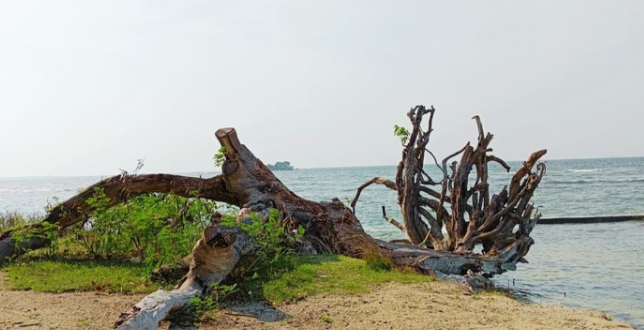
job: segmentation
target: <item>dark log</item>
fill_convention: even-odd
[[[23,239],[17,239],[14,237],[8,235],[0,241],[0,266],[2,266],[4,261],[9,260],[24,253],[26,251],[34,250],[46,247],[50,244],[49,240],[43,237],[34,237]],[[29,235],[32,236],[37,236],[35,235]],[[28,231],[24,231],[25,233]]]
[[[607,216],[596,216],[574,217],[556,217],[542,218],[539,220],[539,224],[553,225],[560,224],[576,224],[599,223],[624,222],[627,221],[639,221],[644,220],[644,215],[612,215]]]

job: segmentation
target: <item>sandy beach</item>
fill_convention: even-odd
[[[351,296],[323,295],[310,297],[294,303],[280,305],[275,308],[261,304],[251,304],[230,307],[217,312],[211,320],[201,325],[200,329],[403,329],[592,329],[635,329],[630,325],[615,320],[601,312],[575,310],[563,307],[525,303],[500,295],[471,295],[457,284],[441,282],[418,284],[387,284],[375,287],[371,293]],[[91,292],[54,294],[25,291],[5,290],[3,283],[8,279],[0,274],[0,300],[1,304],[0,329],[110,329],[120,313],[127,310],[144,296],[96,293]]]

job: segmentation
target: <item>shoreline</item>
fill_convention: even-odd
[[[211,318],[200,325],[199,329],[207,330],[224,329],[360,329],[426,329],[430,326],[435,329],[637,329],[632,325],[616,320],[602,312],[577,310],[560,306],[538,304],[515,299],[498,293],[471,294],[458,284],[440,281],[415,284],[388,283],[374,287],[370,293],[354,295],[314,295],[296,302],[281,304],[275,308],[259,303],[247,303],[243,305],[235,305],[216,311]],[[145,295],[141,294],[109,294],[101,292],[51,293],[5,290],[4,283],[7,279],[5,274],[0,272],[0,299],[3,303],[3,310],[0,317],[0,329],[110,329],[121,312],[127,311]],[[258,314],[261,319],[273,321],[264,322],[257,319]],[[160,329],[166,329],[168,325],[163,323]]]

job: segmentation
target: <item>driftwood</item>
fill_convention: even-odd
[[[474,117],[478,131],[478,142],[474,147],[468,142],[463,148],[442,160],[441,165],[427,148],[433,128],[434,107],[417,106],[409,111],[408,116],[413,127],[403,149],[402,159],[398,166],[395,182],[384,178],[377,177],[360,186],[351,204],[354,211],[362,190],[372,184],[380,184],[398,192],[398,202],[401,208],[403,220],[402,224],[393,218],[387,217],[383,208],[383,216],[406,235],[411,244],[439,251],[471,253],[477,244],[481,244],[488,259],[475,258],[483,263],[482,270],[491,274],[500,273],[504,269],[514,269],[516,263],[523,260],[533,242],[529,235],[540,216],[529,202],[545,171],[545,163],[537,164],[538,160],[545,154],[546,150],[534,152],[512,178],[509,187],[504,187],[500,193],[490,196],[488,179],[488,164],[495,161],[509,171],[510,167],[501,159],[488,153],[492,151],[489,145],[494,135],[484,132],[479,116]],[[426,155],[430,155],[442,173],[442,180],[435,181],[424,169]],[[461,158],[448,166],[448,161],[460,154]],[[424,116],[428,116],[427,127],[424,131],[422,125]],[[469,184],[473,171],[476,176],[473,183]],[[425,253],[414,252],[415,258]],[[536,164],[537,172],[531,172]],[[446,261],[451,258],[440,257]]]
[[[216,136],[222,146],[227,147],[226,160],[222,167],[222,174],[206,179],[164,174],[136,175],[137,176],[119,175],[102,180],[55,207],[41,223],[5,232],[0,238],[0,265],[9,258],[34,249],[41,248],[47,245],[45,231],[50,229],[53,224],[61,231],[73,225],[83,222],[94,209],[86,200],[94,196],[96,189],[102,189],[109,198],[112,205],[123,202],[132,196],[149,193],[170,193],[186,197],[199,197],[227,203],[240,207],[239,218],[244,218],[253,213],[264,215],[271,209],[278,209],[284,216],[283,220],[292,229],[302,226],[305,230],[305,248],[320,253],[336,253],[359,257],[371,252],[378,253],[378,247],[374,239],[365,233],[359,221],[347,207],[338,200],[320,203],[302,199],[291,191],[258,159],[239,141],[234,128],[225,128],[217,131]],[[28,233],[34,239],[20,240],[20,247],[15,244],[14,234]]]
[[[0,238],[0,263],[29,249],[41,248],[47,244],[46,233],[54,224],[60,231],[86,220],[93,209],[86,201],[94,195],[95,189],[102,189],[113,205],[139,194],[154,193],[172,193],[180,196],[204,198],[239,206],[238,221],[252,221],[251,213],[266,217],[271,209],[279,210],[287,230],[305,228],[299,250],[310,253],[335,253],[360,258],[376,255],[391,259],[394,264],[437,276],[450,275],[464,275],[473,272],[490,276],[514,269],[523,258],[533,242],[529,235],[539,216],[531,217],[534,208],[527,203],[545,170],[530,173],[532,168],[545,151],[534,153],[514,177],[509,189],[491,197],[487,191],[487,162],[504,162],[488,154],[491,134],[484,135],[478,117],[479,143],[475,148],[467,144],[460,152],[450,156],[443,161],[443,179],[437,184],[423,171],[423,166],[434,110],[418,106],[410,111],[413,129],[399,165],[395,182],[377,177],[361,187],[351,205],[353,208],[363,188],[375,182],[399,191],[399,202],[403,211],[403,223],[398,225],[407,235],[411,244],[398,244],[375,240],[364,231],[353,210],[337,199],[327,202],[315,202],[301,198],[287,188],[238,138],[234,128],[221,128],[214,134],[226,151],[221,175],[205,179],[163,174],[143,175],[119,175],[101,181],[55,207],[42,223],[4,233]],[[186,280],[176,290],[155,292],[143,300],[119,320],[119,329],[154,328],[169,311],[181,307],[189,298],[201,296],[210,284],[218,282],[232,270],[240,256],[253,252],[252,238],[242,232],[231,233],[216,225],[208,228],[197,245]],[[467,179],[472,168],[476,168],[477,178],[473,188],[467,188]],[[461,152],[461,163],[453,163],[449,174],[445,163]],[[420,127],[422,116],[430,113],[429,128],[424,132]],[[487,254],[473,254],[473,246],[481,242]],[[17,245],[15,236],[29,232],[28,239],[20,239]],[[446,226],[447,236],[443,237],[442,224]],[[432,185],[440,185],[440,191],[432,190]],[[205,269],[199,265],[218,266]]]
[[[207,292],[210,285],[221,282],[230,272],[238,262],[241,252],[234,244],[236,237],[234,233],[226,230],[222,230],[216,225],[211,225],[205,229],[202,238],[198,241],[193,250],[190,268],[188,272],[176,289],[169,292],[161,289],[147,296],[133,307],[133,312],[123,313],[115,325],[118,330],[147,330],[157,329],[160,322],[166,318],[170,312],[181,308],[191,299],[202,296]]]

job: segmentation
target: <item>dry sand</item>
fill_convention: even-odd
[[[376,287],[371,293],[352,296],[314,296],[295,303],[281,305],[276,309],[260,304],[237,306],[217,312],[212,321],[202,324],[200,329],[420,329],[612,329],[635,329],[630,325],[615,321],[600,312],[579,311],[557,306],[530,304],[497,295],[469,295],[457,284],[441,282],[405,285],[392,283]],[[0,272],[0,329],[111,329],[120,312],[130,310],[131,306],[141,299],[143,295],[130,295],[86,293],[51,294],[34,292],[5,290],[3,284],[5,280]],[[267,320],[282,316],[280,321],[261,321],[251,315]]]

